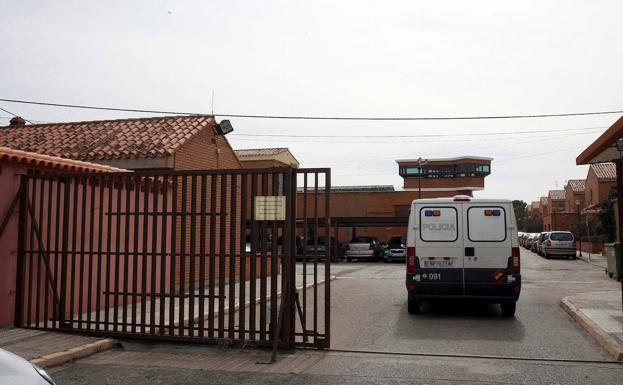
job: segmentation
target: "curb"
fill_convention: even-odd
[[[203,317],[201,315],[197,315],[192,318],[195,324],[199,322],[203,318],[204,321],[208,319],[210,313],[204,313]],[[296,286],[296,292],[301,292],[306,289],[314,288],[314,282],[308,283],[305,287],[301,286]],[[245,302],[244,307],[246,308],[250,307],[252,303],[257,306],[261,303],[261,299],[259,297],[253,301],[249,301]],[[319,280],[316,285],[321,286],[325,284],[327,280]],[[236,304],[234,308],[235,313],[240,310],[240,304]],[[184,322],[184,326],[188,326],[190,319],[186,318],[182,321]],[[213,317],[217,318],[219,314],[219,310],[215,309]],[[281,298],[283,292],[279,291],[277,294],[276,299]],[[328,281],[332,281],[337,278],[335,275],[331,275]],[[225,307],[223,311],[227,314],[229,311],[229,307]],[[179,327],[179,320],[174,323],[174,327]],[[270,302],[270,298],[267,296],[267,303]]]
[[[606,351],[618,361],[623,361],[623,346],[609,335],[576,307],[568,298],[561,299],[560,306],[564,310],[586,330]]]
[[[64,364],[71,361],[89,356],[99,352],[113,348],[115,344],[115,341],[107,338],[73,348],[64,351],[53,353],[39,357],[30,360],[31,363],[43,368],[48,368]]]

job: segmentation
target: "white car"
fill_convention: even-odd
[[[500,304],[504,316],[510,317],[514,315],[521,288],[520,259],[516,222],[511,200],[476,199],[466,196],[457,196],[453,198],[422,199],[414,201],[412,205],[407,236],[407,274],[406,283],[408,294],[408,311],[413,314],[419,313],[421,302],[444,299],[474,300]]]
[[[55,383],[51,377],[42,369],[37,367],[21,357],[0,348],[0,384],[5,385],[55,385]]]

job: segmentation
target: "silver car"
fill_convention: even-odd
[[[554,256],[560,256],[572,259],[576,259],[576,246],[573,234],[567,231],[553,231],[546,234],[541,244],[541,254],[546,258]]]
[[[371,260],[375,262],[383,257],[384,250],[378,238],[369,236],[357,236],[352,238],[348,246],[346,253],[346,260],[349,262],[355,259],[362,259]]]
[[[55,385],[55,383],[51,377],[42,369],[32,364],[26,360],[12,353],[2,349],[0,349],[0,384],[5,385]]]

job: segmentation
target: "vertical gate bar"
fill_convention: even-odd
[[[331,252],[331,247],[329,247],[327,257],[325,257],[325,273],[324,278],[325,282],[324,287],[325,291],[324,306],[324,334],[325,336],[323,346],[327,348],[330,346],[330,287],[331,282],[330,277],[330,273],[332,257]],[[330,203],[331,195],[331,178],[330,169],[326,169],[325,174],[325,230],[327,237],[324,245],[330,245],[331,239],[330,240],[331,222],[331,207]],[[336,261],[337,259],[338,248],[337,239],[338,237],[336,233],[334,251],[336,254]]]
[[[271,236],[272,241],[271,245],[270,268],[271,277],[270,300],[270,333],[273,340],[278,339],[277,330],[277,310],[278,306],[277,301],[277,266],[278,260],[277,256],[279,239],[277,223],[276,217],[272,219]],[[281,174],[276,173],[272,173],[272,195],[275,196],[279,195],[279,186],[278,179]],[[282,288],[282,295],[286,295],[287,288]]]
[[[113,210],[113,199],[114,181],[115,177],[112,176],[107,178],[108,193],[107,208],[107,229],[106,252],[105,294],[104,299],[104,330],[109,332],[110,322],[109,318],[110,314],[110,275],[112,251],[112,232]]]
[[[290,255],[292,255],[290,264],[291,268],[290,280],[291,294],[288,305],[290,306],[289,313],[290,322],[289,323],[290,347],[294,347],[296,340],[296,305],[298,298],[298,294],[296,290],[296,267],[297,269],[295,256],[296,250],[297,218],[297,207],[298,201],[297,182],[297,170],[291,168],[288,173],[289,183],[286,185],[289,187],[290,195],[290,209],[288,212],[289,218],[286,224],[292,234],[289,237],[291,243],[290,250]],[[305,286],[303,286],[303,292],[307,291],[306,290]],[[303,334],[306,332],[303,328]]]
[[[94,245],[94,241],[93,237],[94,233],[94,224],[95,202],[95,177],[88,177],[88,184],[90,187],[90,195],[89,218],[89,254],[88,275],[87,286],[88,284],[87,297],[87,329],[92,330],[92,317],[91,315],[92,311],[93,279],[93,259],[95,258]]]
[[[138,289],[138,256],[139,250],[138,246],[139,238],[139,223],[140,193],[141,177],[137,175],[133,180],[133,184],[132,188],[134,196],[133,216],[133,231],[132,254],[132,303],[131,314],[131,332],[135,334],[137,326],[137,307],[138,299],[137,301]]]
[[[318,215],[318,184],[319,180],[317,170],[314,173],[314,226],[313,224],[314,232],[314,265],[313,269],[314,273],[314,282],[313,289],[314,295],[313,302],[314,308],[313,313],[314,321],[313,319],[314,331],[314,343],[317,343],[318,335],[318,258],[317,245],[319,234],[318,230],[319,226]]]
[[[38,248],[39,253],[38,254],[36,267],[37,267],[36,307],[35,313],[36,321],[37,326],[40,327],[40,315],[41,299],[40,301],[41,293],[41,277],[42,259],[46,257],[43,254],[48,250],[41,250],[41,247],[44,243],[43,239],[39,239]],[[40,229],[43,224],[44,198],[44,179],[40,177],[39,182],[39,214],[37,222]],[[44,303],[47,303],[47,297],[44,297]],[[47,280],[45,280],[44,287],[47,287]],[[35,212],[33,207],[33,215],[36,215],[36,210]],[[43,232],[40,232],[40,235],[43,236]]]
[[[55,233],[54,240],[54,266],[55,286],[53,289],[59,299],[61,296],[59,293],[60,289],[59,284],[59,275],[60,254],[62,238],[60,235],[62,231],[60,223],[62,216],[57,213],[62,213],[61,208],[61,179],[55,179],[56,185],[56,200],[55,198],[56,209],[54,233]],[[58,322],[60,315],[60,309],[61,301],[59,301],[53,309],[53,328],[57,328],[60,326]]]
[[[51,208],[52,204],[52,197],[53,193],[52,184],[52,178],[47,179],[48,190],[47,191],[47,206],[46,228],[46,247],[48,258],[48,265],[49,273],[52,274],[52,262],[50,246],[51,240],[51,222],[52,212]],[[45,298],[44,317],[44,328],[48,330],[49,310],[48,299],[50,295],[50,291],[52,291],[52,296],[54,299],[54,287],[52,287],[52,283],[45,285],[44,298]],[[56,275],[53,275],[54,279],[53,282],[56,282]],[[54,305],[58,305],[55,302]]]
[[[175,333],[174,327],[175,323],[175,300],[176,296],[175,287],[176,254],[177,248],[177,215],[178,211],[177,204],[177,193],[178,177],[174,174],[172,177],[172,187],[171,194],[172,202],[171,209],[172,213],[171,220],[171,228],[170,273],[170,287],[169,292],[170,296],[169,301],[169,318],[168,322],[169,326],[169,335],[173,336]]]
[[[239,321],[238,319],[239,329],[238,338],[243,341],[246,339],[245,305],[246,303],[246,255],[247,219],[247,183],[248,179],[246,173],[241,173],[241,199],[240,222],[239,228],[240,232],[240,247],[239,276]]]
[[[28,266],[28,297],[27,320],[28,327],[32,327],[32,311],[34,295],[33,294],[33,274],[35,254],[33,251],[34,249],[34,236],[33,223],[35,219],[34,215],[36,207],[35,208],[36,198],[36,178],[35,174],[32,174],[31,183],[31,194],[28,198],[27,202],[31,204],[30,224],[28,232],[29,245],[28,254],[29,261]]]
[[[131,257],[130,252],[130,238],[131,198],[132,185],[133,178],[129,177],[126,179],[125,190],[125,208],[123,217],[124,219],[124,258],[123,269],[124,273],[123,286],[123,310],[122,314],[123,322],[123,331],[128,332],[128,307],[129,275],[130,265],[129,261]]]
[[[258,176],[257,172],[252,174],[251,199],[251,247],[250,264],[249,297],[250,301],[249,314],[249,337],[252,341],[256,339],[256,307],[257,309],[256,301],[257,297],[256,292],[257,281],[256,283],[256,268],[258,240],[258,226],[255,213],[256,203]]]
[[[20,192],[19,207],[19,220],[18,224],[19,228],[18,232],[16,282],[15,306],[14,313],[14,327],[23,327],[24,284],[24,266],[26,239],[27,217],[27,196],[28,175],[21,175],[20,179],[19,194]]]
[[[119,288],[120,258],[121,250],[120,252],[121,230],[121,202],[122,200],[121,193],[123,189],[124,181],[121,177],[117,177],[117,187],[115,188],[116,196],[116,206],[115,243],[115,260],[114,279],[113,308],[113,330],[118,332],[119,320]]]
[[[65,327],[65,318],[67,290],[67,264],[69,232],[69,219],[70,212],[69,212],[71,180],[70,178],[64,178],[63,207],[63,217],[62,240],[61,272],[61,291],[60,296],[61,300],[59,306],[60,311],[59,320],[59,327]]]
[[[218,338],[224,338],[225,294],[225,259],[226,237],[226,233],[227,229],[226,225],[227,213],[227,174],[221,174],[220,183],[219,224],[220,228],[219,237],[219,290],[218,294],[219,298],[218,336]]]
[[[267,282],[266,255],[268,250],[267,237],[267,224],[266,220],[262,220],[260,233],[261,239],[260,268],[260,340],[265,341],[266,339],[267,293]],[[262,187],[261,185],[262,196],[266,196],[268,192],[268,175],[265,171],[262,175]]]
[[[82,328],[83,315],[84,287],[84,268],[85,248],[86,208],[87,195],[86,182],[86,177],[82,177],[80,180],[80,184],[82,187],[81,205],[80,232],[80,251],[78,255],[79,261],[79,277],[78,320],[78,329]]]
[[[181,204],[181,221],[180,244],[180,250],[179,255],[180,259],[179,276],[179,331],[179,335],[184,335],[185,333],[184,325],[185,301],[185,296],[186,254],[186,236],[187,202],[187,178],[184,174],[182,177]]]
[[[79,200],[80,179],[77,177],[72,177],[73,193],[73,203],[71,206],[71,213],[72,221],[70,238],[71,236],[71,251],[70,255],[71,259],[71,265],[70,269],[71,273],[70,284],[70,289],[69,293],[70,297],[70,312],[69,316],[72,330],[75,326],[74,325],[75,299],[76,295],[75,294],[77,270],[76,265],[76,260],[78,257],[78,250],[79,246],[77,242],[78,234],[78,216],[80,212],[78,208]]]
[[[199,234],[200,234],[199,243],[199,306],[198,310],[199,314],[198,335],[200,338],[204,338],[205,318],[204,320],[205,308],[205,285],[206,253],[206,206],[207,178],[206,174],[202,174],[200,181],[201,186],[200,201],[200,227]]]
[[[304,180],[303,185],[303,270],[303,287],[306,288],[307,286],[307,248],[308,238],[307,240],[308,232],[308,197],[308,174],[305,170],[303,173]],[[307,331],[307,289],[303,289],[303,303],[302,308],[303,312],[302,323],[303,334],[306,335]]]
[[[102,259],[102,243],[104,230],[103,229],[103,219],[105,207],[104,202],[104,188],[105,180],[103,174],[98,178],[99,188],[99,199],[98,232],[97,258],[96,279],[95,308],[95,316],[96,328],[99,332],[100,327],[101,299],[100,301],[101,293]]]
[[[213,173],[210,177],[210,238],[209,283],[208,334],[209,339],[214,337],[215,289],[215,270],[216,248],[216,199],[217,175]]]
[[[161,265],[160,278],[160,317],[159,324],[160,328],[159,333],[164,336],[165,316],[165,296],[166,284],[167,240],[167,225],[168,193],[168,178],[167,174],[162,174],[162,210],[161,229],[159,233],[162,237],[161,242],[161,246],[160,261]]]
[[[141,282],[141,334],[146,334],[146,320],[147,314],[146,303],[147,299],[146,295],[147,289],[147,271],[148,245],[149,205],[150,183],[150,178],[146,176],[142,178],[144,192],[143,193],[142,237],[141,263],[142,267]],[[139,186],[139,192],[140,190],[140,184]]]
[[[194,337],[195,333],[195,323],[194,318],[195,314],[194,310],[195,302],[195,267],[196,245],[196,209],[197,211],[196,203],[197,181],[197,176],[193,174],[191,177],[191,187],[190,198],[191,202],[190,229],[190,242],[189,275],[190,276],[189,283],[189,302],[188,307],[189,317],[188,315],[189,323],[189,327],[188,331],[189,335]]]
[[[237,208],[237,201],[238,197],[237,192],[237,188],[238,178],[236,174],[232,174],[230,182],[231,182],[230,193],[231,198],[230,205],[230,239],[229,262],[229,311],[228,318],[229,322],[228,331],[228,338],[234,340],[235,316],[235,292],[236,278],[235,274],[236,256],[236,250]]]
[[[160,179],[158,175],[153,175],[153,193],[149,193],[152,197],[152,243],[151,247],[152,256],[150,268],[150,325],[150,334],[155,334],[156,300],[155,294],[156,292],[157,260],[158,230],[159,184]]]

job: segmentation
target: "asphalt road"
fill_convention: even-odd
[[[123,342],[121,347],[51,370],[59,384],[231,384],[261,384],[266,383],[289,384],[408,384],[500,383],[517,384],[621,384],[623,364],[613,362],[597,343],[558,306],[562,297],[575,293],[600,290],[611,286],[600,268],[577,260],[546,260],[522,249],[522,271],[524,283],[515,319],[504,319],[495,305],[428,304],[421,315],[414,316],[407,313],[403,264],[338,263],[331,268],[337,279],[331,282],[332,288],[331,308],[332,314],[331,347],[342,351],[299,350],[291,354],[281,354],[276,365],[257,364],[268,359],[269,352],[253,349],[242,350],[184,344]],[[323,290],[319,290],[321,303]]]

